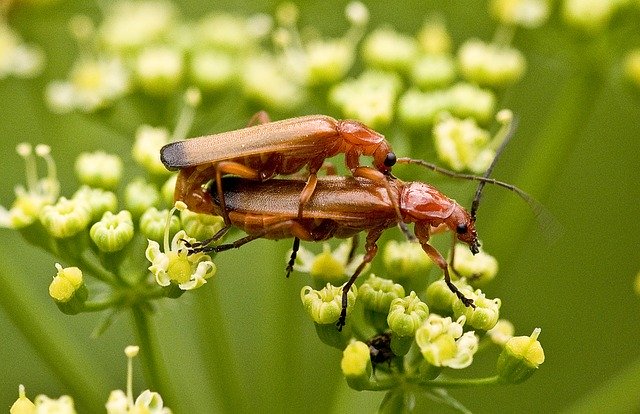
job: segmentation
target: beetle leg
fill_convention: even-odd
[[[377,241],[384,230],[384,228],[374,228],[367,233],[365,248],[365,254],[362,261],[348,281],[344,285],[342,290],[341,307],[341,313],[336,325],[340,332],[346,323],[348,299],[348,292],[366,265],[371,262],[376,255],[378,250]]]
[[[300,245],[300,240],[298,237],[294,237],[291,256],[286,268],[286,277],[288,278],[293,270],[293,266],[294,266],[297,255]]]
[[[475,306],[472,299],[466,298],[462,292],[452,283],[448,269],[448,263],[438,251],[433,247],[426,242],[420,242],[423,249],[436,264],[439,267],[443,270],[444,274],[444,278],[445,282],[451,291],[463,302],[465,306],[470,306],[475,308]]]
[[[354,259],[356,250],[359,244],[359,236],[360,235],[356,234],[352,237],[351,242],[351,247],[348,255],[347,258],[346,264],[349,265],[352,261]]]
[[[407,239],[412,242],[416,241],[415,237],[409,230],[402,217],[398,201],[394,195],[387,177],[381,172],[373,168],[360,166],[351,171],[354,177],[359,177],[368,179],[372,181],[381,183],[386,189],[392,204],[395,209],[399,227]]]
[[[185,245],[188,249],[188,255],[201,252],[210,244],[218,240],[224,236],[231,227],[231,224],[226,224],[228,225],[223,226],[220,230],[211,237],[204,240],[191,243],[184,239],[182,239]]]
[[[228,244],[223,244],[216,246],[207,246],[201,251],[206,252],[212,252],[210,251],[219,252],[229,250],[234,248],[238,248],[256,239],[264,237],[270,233],[274,233],[283,232],[283,229],[289,229],[285,232],[294,236],[295,238],[309,240],[313,240],[313,235],[296,220],[286,220],[266,227],[261,230]]]
[[[303,213],[303,209],[305,205],[311,198],[316,188],[317,184],[317,173],[310,173],[306,183],[300,195],[298,210],[298,218],[302,218]]]

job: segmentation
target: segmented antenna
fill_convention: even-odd
[[[505,136],[500,145],[496,150],[494,158],[482,177],[486,179],[490,176],[496,164],[498,159],[515,133],[518,124],[518,120],[514,115],[509,123],[509,128]],[[470,213],[472,220],[475,221],[478,208],[483,189],[487,182],[483,180],[479,184],[476,190],[471,207]],[[532,204],[538,204],[531,196],[514,186],[511,186],[510,190],[514,191],[522,197],[533,208]]]
[[[483,188],[487,183],[499,186],[509,190],[515,193],[527,203],[538,218],[544,209],[541,204],[530,195],[516,186],[493,178],[489,178],[496,164],[498,158],[514,134],[517,125],[517,121],[514,117],[509,124],[509,129],[503,141],[496,151],[496,155],[489,167],[482,176],[456,172],[452,171],[423,160],[415,159],[404,157],[396,159],[398,164],[412,164],[419,165],[433,171],[446,176],[457,179],[463,179],[473,181],[477,181],[480,183],[475,193],[470,213],[471,217],[475,220],[478,207]]]

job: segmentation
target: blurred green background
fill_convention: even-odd
[[[518,131],[493,174],[519,186],[540,199],[558,223],[542,229],[526,206],[508,191],[488,187],[479,212],[478,230],[485,248],[500,261],[500,276],[484,289],[489,296],[503,299],[502,313],[514,323],[517,335],[527,335],[538,326],[547,360],[531,379],[520,385],[450,391],[471,410],[478,413],[560,412],[574,408],[577,412],[640,412],[640,351],[640,298],[632,290],[640,265],[640,94],[622,79],[620,61],[624,51],[640,45],[637,12],[617,17],[603,34],[589,37],[571,31],[555,16],[541,29],[518,32],[513,44],[529,59],[525,78],[506,92],[500,106],[512,109],[520,120]],[[291,241],[259,241],[215,258],[220,270],[211,284],[176,301],[161,302],[154,320],[175,395],[166,396],[175,412],[374,412],[384,394],[349,390],[340,372],[340,352],[320,343],[299,301],[299,290],[309,281],[298,273],[285,280],[282,263]],[[28,396],[72,394],[80,412],[100,412],[111,390],[125,387],[124,347],[135,342],[130,315],[122,312],[112,327],[96,340],[89,337],[99,320],[99,315],[64,316],[48,297],[47,287],[55,272],[53,258],[26,244],[16,232],[3,229],[0,253],[0,371],[0,407],[9,407],[16,398],[18,384],[26,384]],[[6,207],[13,201],[13,185],[24,182],[23,166],[13,149],[22,141],[51,144],[66,196],[77,187],[72,164],[79,152],[100,149],[121,155],[128,167],[135,169],[129,152],[134,130],[141,122],[171,127],[176,119],[175,103],[147,102],[143,110],[129,111],[139,98],[129,98],[104,115],[53,115],[44,105],[43,90],[48,80],[65,77],[78,51],[66,29],[68,19],[79,12],[98,17],[98,5],[84,1],[63,1],[40,7],[19,7],[10,14],[9,22],[27,42],[40,44],[48,56],[44,74],[34,80],[0,79],[0,172],[0,203]],[[456,45],[471,36],[489,40],[495,28],[484,1],[447,1],[367,2],[371,15],[370,29],[386,23],[407,34],[416,33],[429,13],[438,12],[444,17]],[[229,92],[198,114],[193,135],[241,127],[255,110]],[[299,2],[301,25],[312,24],[328,36],[345,31],[344,2]],[[273,12],[276,4],[270,1],[210,3],[184,0],[178,3],[184,17],[193,19],[212,9],[239,12]],[[475,186],[399,169],[400,178],[429,180],[467,206]],[[493,373],[494,355],[476,360],[470,371],[478,376]],[[418,400],[419,412],[449,412],[445,408]],[[600,47],[603,60],[594,65],[585,51]],[[140,367],[136,366],[136,390],[146,389]],[[234,382],[242,394],[229,396],[224,385]],[[384,273],[378,257],[372,270]],[[21,327],[30,326],[39,334],[25,333]],[[299,114],[313,112],[315,108],[301,108]],[[393,131],[382,131],[393,142]],[[414,155],[423,154],[414,142]],[[389,237],[402,237],[394,229]]]

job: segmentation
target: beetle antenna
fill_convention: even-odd
[[[515,134],[518,122],[517,118],[512,116],[508,123],[508,128],[502,141],[497,149],[494,158],[482,177],[488,179],[497,163],[497,161],[509,142]],[[470,213],[472,220],[475,221],[478,208],[482,193],[487,181],[481,180],[476,190],[471,207]],[[537,203],[532,197],[515,186],[510,189],[518,194],[535,210],[538,209],[534,207]],[[500,134],[502,130],[497,133]]]

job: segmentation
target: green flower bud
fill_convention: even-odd
[[[402,285],[396,284],[391,280],[382,278],[371,274],[367,280],[358,288],[359,299],[363,304],[366,309],[374,312],[387,314],[393,300],[406,296]]]
[[[401,78],[394,74],[369,70],[363,73],[359,78],[342,82],[331,89],[329,95],[330,102],[341,109],[346,118],[358,119],[373,128],[380,128],[388,125],[393,118],[395,100],[402,86]]]
[[[144,212],[140,219],[140,230],[144,237],[148,239],[153,240],[159,243],[163,240],[167,217],[169,210],[158,210],[154,207],[152,207]],[[180,229],[180,219],[176,216],[172,215],[170,221],[170,228],[169,233],[172,238]]]
[[[135,140],[132,152],[134,160],[152,175],[162,175],[166,176],[172,173],[164,167],[160,159],[160,149],[169,142],[170,134],[166,128],[155,128],[148,125],[142,125],[138,127],[135,136]]]
[[[329,84],[337,82],[345,76],[351,67],[355,58],[355,54],[354,45],[344,40],[340,39],[331,41],[316,40],[306,45],[306,80],[309,85],[314,85]]]
[[[121,53],[131,52],[155,41],[160,40],[163,36],[167,35],[175,23],[176,11],[174,4],[166,1],[150,1],[132,2],[126,1],[124,2],[115,2],[106,4],[104,20],[100,28],[100,41],[111,51]]]
[[[503,347],[513,336],[515,331],[514,325],[510,321],[503,319],[499,319],[495,326],[491,329],[486,332],[489,337],[493,343]]]
[[[66,395],[61,396],[57,399],[53,399],[41,394],[35,398],[35,404],[37,408],[37,413],[49,413],[72,414],[76,414],[76,411],[74,407],[74,401],[70,396]]]
[[[483,86],[487,86],[497,88],[503,88],[511,85],[517,82],[523,75],[526,68],[526,62],[522,53],[516,49],[499,46],[492,44],[487,44],[478,40],[469,40],[462,45],[458,52],[458,66],[463,77],[470,82]]]
[[[101,188],[107,190],[112,190],[116,188],[122,175],[123,164],[121,159],[117,156],[108,154],[102,151],[98,151],[91,153],[81,153],[76,160],[75,165],[76,174],[81,183],[85,184],[91,187]]]
[[[214,91],[219,90],[227,85],[234,79],[236,67],[236,63],[229,55],[213,50],[195,50],[190,63],[190,71],[191,77],[196,85],[205,91]]]
[[[528,28],[535,28],[544,24],[548,19],[550,11],[549,2],[546,0],[492,0],[491,5],[491,10],[494,16],[502,23],[508,25],[516,25]]]
[[[362,54],[366,63],[378,68],[386,70],[408,73],[418,54],[418,45],[415,39],[397,32],[389,28],[380,28],[370,33],[363,43],[362,48]]]
[[[115,211],[117,207],[117,200],[116,196],[113,192],[104,190],[100,188],[94,188],[84,185],[76,191],[72,197],[73,200],[77,200],[82,203],[87,205],[90,211],[91,217],[91,222],[99,220],[106,211]]]
[[[465,246],[458,244],[455,247],[455,262],[454,266],[456,272],[460,277],[464,277],[472,286],[483,286],[494,278],[498,270],[498,262],[494,257],[482,251],[475,255]]]
[[[458,300],[457,296],[451,291],[444,280],[441,279],[430,284],[426,292],[426,301],[431,311],[446,315],[449,315],[453,313],[453,306]],[[471,291],[470,286],[462,279],[452,283],[461,290]]]
[[[82,231],[88,226],[91,216],[88,206],[83,202],[76,200],[69,200],[62,196],[55,205],[44,206],[40,214],[40,221],[45,228],[53,237],[60,238],[65,238],[70,237]]]
[[[582,0],[566,0],[562,2],[561,13],[566,23],[575,27],[591,32],[597,32],[603,29],[607,26],[616,10],[622,2],[609,0],[592,0],[588,1]]]
[[[298,251],[297,259],[294,268],[297,272],[308,273],[312,276],[315,286],[323,286],[328,283],[335,285],[339,285],[347,281],[350,275],[354,273],[356,269],[362,261],[363,255],[356,255],[349,260],[349,255],[352,245],[350,239],[342,243],[333,251],[328,243],[323,243],[323,252],[317,255],[302,247]],[[368,265],[362,270],[364,274],[368,268]],[[287,256],[289,258],[290,252]]]
[[[447,91],[450,101],[450,106],[449,110],[455,117],[464,119],[469,117],[473,118],[480,123],[485,123],[490,121],[495,110],[496,100],[495,96],[492,92],[467,83],[458,83],[452,87]]]
[[[435,18],[428,18],[419,32],[417,36],[418,42],[424,52],[431,55],[444,55],[449,53],[451,49],[452,41],[444,23],[440,20]]]
[[[538,369],[539,365],[543,363],[545,358],[543,349],[540,343],[537,339],[541,331],[540,328],[536,328],[530,337],[522,336],[510,338],[507,342],[497,361],[497,371],[502,380],[509,383],[520,383],[527,379]]]
[[[636,87],[640,88],[640,49],[634,49],[626,54],[624,61],[624,68],[627,79],[631,81]]]
[[[224,227],[224,219],[221,217],[208,214],[203,214],[195,213],[185,209],[181,211],[181,217],[182,227],[189,236],[197,240],[202,240],[209,239]]]
[[[385,244],[383,252],[383,262],[388,273],[394,280],[400,280],[417,276],[422,277],[429,270],[433,263],[424,252],[418,243],[412,243],[408,241],[399,242],[392,240]]]
[[[396,298],[391,303],[387,320],[390,329],[399,336],[413,336],[417,330],[427,318],[429,314],[429,309],[427,305],[419,299],[413,290],[409,295],[403,298]]]
[[[56,263],[57,273],[49,287],[49,294],[54,300],[59,309],[64,313],[69,315],[73,315],[82,311],[88,296],[88,291],[83,281],[83,276],[81,270],[76,267],[63,268],[60,264]]]
[[[134,230],[132,218],[130,212],[124,210],[115,215],[109,211],[105,212],[101,220],[95,223],[90,230],[90,237],[101,251],[108,252],[115,252],[121,250],[130,242],[134,235]]]
[[[415,89],[411,89],[401,96],[398,102],[398,115],[402,122],[411,128],[418,130],[423,129],[433,124],[439,115],[450,110],[451,102],[449,93],[445,91],[436,91],[425,93],[419,91]]]
[[[10,414],[36,414],[36,407],[34,403],[26,397],[25,389],[24,385],[20,384],[19,387],[19,397],[12,405],[10,409]]]
[[[145,211],[154,206],[158,205],[160,198],[159,192],[155,186],[146,182],[141,178],[136,178],[127,185],[125,189],[124,204],[125,202],[126,209],[130,211],[133,217],[140,217]]]
[[[244,94],[249,98],[256,101],[261,104],[273,109],[290,111],[300,105],[306,97],[305,92],[300,85],[294,82],[291,77],[284,71],[279,63],[272,57],[268,55],[251,56],[246,60],[241,75],[241,79]]]
[[[161,197],[164,202],[168,205],[172,206],[174,203],[174,196],[175,188],[177,180],[177,174],[172,174],[164,183],[161,188]]]
[[[342,308],[342,286],[334,286],[327,284],[322,290],[314,290],[309,286],[305,286],[301,291],[301,299],[305,308],[315,323],[320,324],[332,324],[337,322],[340,316]],[[347,295],[347,315],[349,315],[355,303],[358,291],[353,284]]]
[[[453,82],[456,76],[456,72],[455,63],[452,58],[446,55],[428,55],[417,60],[413,66],[411,76],[415,85],[424,90],[434,89],[448,86]]]
[[[466,317],[466,323],[473,328],[486,331],[494,327],[498,321],[501,302],[500,298],[492,299],[487,299],[479,289],[472,293],[469,289],[465,289],[461,291],[468,298],[473,299],[475,307],[470,307],[466,306],[460,300],[456,300],[453,305],[454,317],[458,318],[463,315]]]
[[[495,156],[495,151],[488,147],[490,136],[489,132],[482,128],[478,127],[474,119],[465,119],[463,120],[451,117],[445,117],[433,126],[433,136],[437,153],[439,158],[453,169],[457,171],[468,170],[478,173],[485,171],[488,167]]]
[[[182,52],[176,48],[165,46],[151,46],[146,48],[138,55],[134,69],[139,83],[146,92],[152,95],[163,96],[171,94],[178,88],[183,76],[183,59]]]
[[[357,390],[363,390],[367,388],[372,371],[369,346],[365,343],[360,341],[353,341],[344,349],[341,364],[342,372],[351,388]]]

